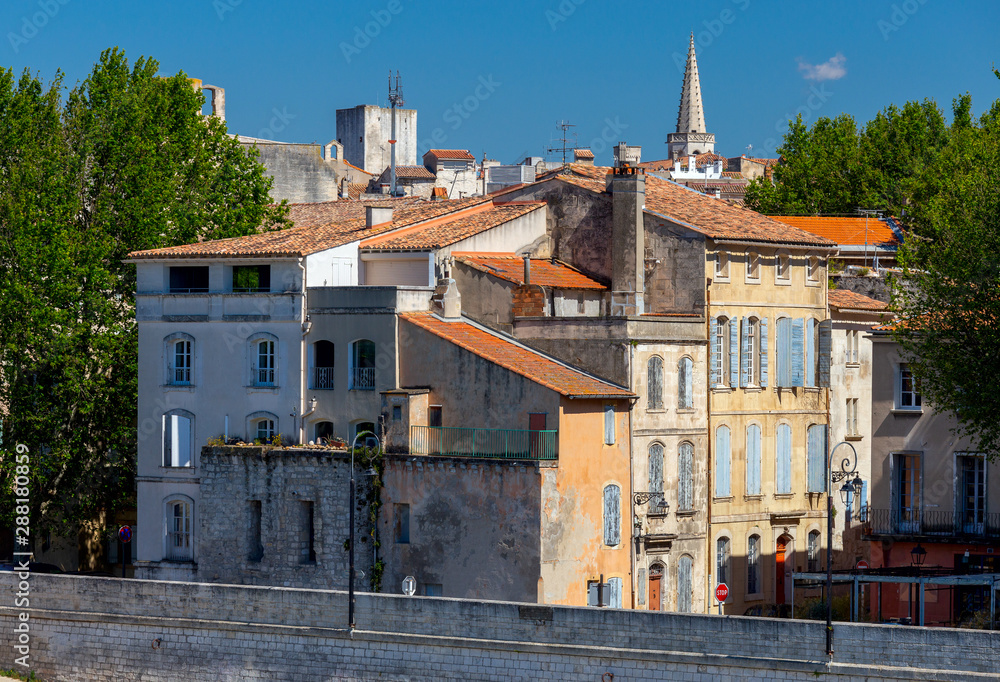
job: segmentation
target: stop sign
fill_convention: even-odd
[[[728,586],[724,583],[720,583],[717,587],[715,593],[716,598],[720,603],[725,601],[727,599],[729,592]]]

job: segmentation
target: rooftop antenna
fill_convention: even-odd
[[[577,138],[575,133],[572,134],[572,140],[570,140],[567,134],[569,128],[576,127],[575,124],[571,124],[567,121],[559,121],[557,126],[562,132],[562,137],[551,142],[562,142],[562,147],[550,147],[546,149],[546,153],[550,154],[554,152],[561,152],[563,166],[567,161],[567,152],[577,148],[576,144]],[[573,146],[568,146],[571,141]]]
[[[751,156],[752,148],[753,150],[753,146],[752,144],[748,144],[746,148],[747,152],[747,158],[752,158]]]
[[[391,153],[390,168],[390,192],[391,196],[397,196],[396,177],[396,138],[397,122],[396,109],[404,104],[404,101],[400,85],[400,78],[398,69],[395,78],[395,88],[393,85],[393,77],[390,69],[389,76],[389,89],[388,98],[392,111],[391,138],[389,141]]]

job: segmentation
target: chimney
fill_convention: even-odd
[[[225,89],[213,85],[203,84],[202,89],[211,91],[211,99],[212,115],[223,121],[226,119],[225,110]]]
[[[434,293],[431,299],[431,311],[446,319],[457,319],[461,317],[461,296],[456,283],[454,279],[447,277],[438,280]]]
[[[530,276],[530,254],[525,254],[523,257],[523,263],[524,285],[531,285]]]
[[[341,198],[345,199],[349,199],[349,186],[348,177],[341,178],[341,187],[340,194]]]
[[[366,206],[366,227],[370,228],[379,225],[391,222],[393,218],[393,211],[392,207],[386,206]]]
[[[624,166],[613,169],[612,188],[613,215],[612,250],[612,273],[611,316],[623,316],[638,315],[644,313],[644,228],[645,178],[640,169]]]

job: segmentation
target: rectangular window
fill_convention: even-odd
[[[163,435],[164,467],[186,467],[191,466],[192,443],[191,419],[183,415],[172,414],[163,416]]]
[[[776,365],[776,387],[792,387],[792,320],[788,318],[779,318],[776,325],[777,339],[777,344],[775,361]]]
[[[761,434],[760,425],[752,424],[747,427],[746,436],[746,495],[761,495]]]
[[[168,533],[167,544],[167,560],[190,561],[192,557],[191,528],[191,505],[185,501],[178,500],[168,503],[167,513],[168,517],[167,522]]]
[[[728,253],[724,251],[720,251],[716,253],[715,270],[715,278],[722,280],[728,280],[729,276],[729,260]]]
[[[747,591],[748,595],[760,592],[759,569],[760,537],[756,535],[751,535],[748,541],[747,562]]]
[[[895,470],[895,495],[894,514],[896,518],[896,531],[903,533],[915,533],[920,531],[920,517],[921,497],[920,493],[921,481],[921,463],[920,456],[915,454],[896,454],[894,458]]]
[[[731,462],[730,439],[730,429],[724,425],[718,427],[716,433],[716,484],[715,497],[728,497],[731,495],[730,484],[730,470]]]
[[[787,424],[779,424],[776,430],[776,474],[775,493],[780,494],[788,494],[792,493],[791,478],[791,427]]]
[[[759,281],[759,253],[751,251],[746,254],[746,279],[749,281]]]
[[[232,289],[234,293],[265,293],[270,292],[270,265],[252,265],[248,266],[234,266],[232,269]]]
[[[192,345],[190,340],[179,340],[174,343],[174,350],[172,380],[173,385],[189,385],[191,381],[192,355]]]
[[[264,551],[262,543],[262,502],[258,500],[250,500],[249,505],[248,542],[248,554],[247,558],[249,562],[260,562],[263,557]]]
[[[271,340],[261,340],[256,343],[256,369],[254,376],[256,386],[268,387],[276,385],[275,348],[275,343]]]
[[[443,585],[434,583],[424,583],[424,596],[437,597],[443,596]]]
[[[606,445],[613,445],[615,442],[615,409],[613,404],[606,404],[604,407],[604,441]]]
[[[398,422],[402,420],[402,407],[398,405],[394,405],[392,409],[392,418],[394,422]]]
[[[209,289],[209,266],[174,266],[169,268],[169,290],[171,294],[196,293],[207,293]]]
[[[775,271],[776,280],[782,283],[786,283],[790,282],[790,256],[787,254],[779,254],[776,256]]]
[[[394,531],[394,539],[397,544],[409,544],[410,540],[410,508],[409,504],[397,503],[393,505]]]
[[[443,419],[442,406],[438,405],[431,405],[428,409],[428,425],[431,427],[443,427]]]
[[[807,281],[814,283],[819,281],[820,265],[821,261],[818,257],[814,256],[808,258]]]
[[[850,436],[855,436],[860,435],[858,424],[858,398],[848,398],[846,401],[846,434]]]
[[[821,493],[826,491],[827,472],[826,459],[826,425],[810,425],[807,432],[807,491],[814,493]]]
[[[269,442],[275,434],[275,429],[274,420],[268,419],[261,419],[256,422],[256,428],[255,439],[265,442]]]
[[[604,544],[608,546],[617,546],[621,541],[621,533],[620,535],[621,521],[620,488],[616,485],[612,484],[605,487],[604,492],[604,530],[603,534]]]
[[[730,547],[730,540],[724,537],[717,540],[717,579],[716,584],[729,583]]]
[[[960,487],[959,491],[962,528],[964,533],[975,535],[982,535],[984,531],[984,523],[986,508],[986,501],[985,461],[983,456],[977,455],[966,455],[958,457],[960,477],[959,483]]]
[[[313,501],[301,501],[300,513],[301,525],[300,535],[301,539],[300,544],[300,563],[307,564],[316,562],[314,505]]]
[[[911,371],[908,366],[900,363],[898,375],[898,400],[897,405],[899,409],[908,409],[919,410],[921,407],[921,399],[916,381]]]
[[[608,589],[608,593],[607,597],[608,603],[607,605],[611,608],[622,608],[622,589],[623,583],[621,577],[613,577],[608,579],[607,583]]]

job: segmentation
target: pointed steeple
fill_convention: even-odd
[[[678,114],[676,133],[683,133],[696,132],[701,134],[706,132],[700,82],[696,57],[694,36],[692,31],[690,40]]]
[[[689,46],[678,112],[676,132],[668,134],[668,149],[671,158],[676,159],[708,152],[714,152],[715,139],[713,134],[707,132],[704,114],[700,81],[695,51],[695,43],[693,32],[690,37]]]

